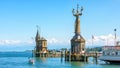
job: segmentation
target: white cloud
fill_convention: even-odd
[[[110,34],[107,35],[95,36],[94,35],[93,44],[94,45],[108,45],[106,44],[110,45],[113,45],[114,43],[114,35]],[[14,45],[25,44],[34,44],[35,46],[35,41],[31,39],[27,39],[29,40],[0,40],[0,45],[13,45],[16,44]],[[51,39],[47,39],[48,46],[50,44],[61,44],[62,46],[62,44],[66,45],[70,45],[70,40],[68,39],[62,40],[54,38],[49,38]],[[86,39],[86,44],[88,45],[92,45],[92,39]],[[117,38],[118,41],[120,38],[118,37]]]
[[[22,42],[19,40],[0,40],[0,44],[2,45],[11,44],[20,44]]]
[[[47,39],[48,43],[51,44],[59,44],[64,42],[55,38],[50,38],[52,39]]]
[[[50,44],[69,44],[71,42],[67,40],[62,40],[54,38],[50,38],[52,39],[47,39],[49,45]]]
[[[31,39],[26,39],[28,40],[0,40],[0,45],[18,45],[21,44],[19,45],[25,44],[29,44],[27,45],[34,44],[35,46],[35,41]],[[48,46],[50,44],[69,44],[71,42],[67,40],[65,41],[66,40],[61,40],[54,38],[49,38],[51,39],[47,39]]]
[[[24,41],[21,43],[26,44],[34,44],[36,42],[33,40],[26,40],[28,41]]]
[[[114,40],[115,36],[111,34],[109,34],[107,35],[95,36],[94,37],[93,41],[93,45],[114,45],[115,39]],[[92,39],[88,39],[86,43],[86,44],[91,45],[92,45]],[[119,37],[117,37],[117,40],[119,40]]]
[[[59,41],[57,39],[53,38],[49,39],[48,38],[48,43],[52,44],[53,43],[58,43]]]
[[[13,45],[26,44],[33,44],[35,42],[32,40],[23,41],[19,40],[0,40],[0,45]]]

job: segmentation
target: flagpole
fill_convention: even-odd
[[[92,34],[92,45],[93,47],[93,42],[94,36]]]
[[[92,34],[92,47],[93,45],[93,38],[94,38]]]

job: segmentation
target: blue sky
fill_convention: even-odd
[[[31,37],[35,37],[36,33],[36,25],[39,25],[41,34],[41,36],[44,36],[48,41],[48,47],[52,49],[59,47],[70,47],[70,45],[69,40],[73,37],[74,33],[74,26],[75,18],[72,14],[72,9],[75,8],[76,10],[76,4],[78,3],[80,7],[82,6],[84,7],[83,14],[80,18],[81,20],[81,33],[82,35],[87,41],[86,45],[91,45],[91,41],[90,40],[92,35],[93,35],[97,38],[97,43],[94,43],[98,45],[103,45],[104,43],[105,42],[98,41],[98,38],[100,41],[101,37],[104,39],[107,37],[113,38],[114,31],[113,31],[116,27],[118,36],[119,38],[120,30],[120,10],[119,5],[120,7],[120,1],[118,0],[74,0],[0,0],[0,50],[4,50],[3,47],[7,50],[10,50],[9,47],[11,47],[11,50],[20,50],[18,49],[20,48],[16,49],[14,48],[21,47],[21,50],[30,49],[31,49],[34,47],[35,43],[33,43]]]

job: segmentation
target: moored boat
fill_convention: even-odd
[[[103,52],[101,57],[98,59],[105,61],[105,62],[114,63],[119,63],[120,65],[120,45],[115,45],[117,46],[104,46],[102,50],[102,52]]]
[[[30,60],[29,58],[29,63],[32,64],[34,64],[35,63],[33,58],[31,58]]]

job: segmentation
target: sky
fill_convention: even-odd
[[[48,42],[48,49],[65,48],[63,47],[70,48],[70,41],[74,35],[74,28],[75,18],[72,13],[72,8],[76,9],[77,6],[75,5],[79,4],[79,10],[82,5],[84,9],[82,13],[83,14],[80,18],[80,21],[81,35],[85,38],[86,42],[86,46],[92,47],[91,40],[92,34],[94,37],[93,44],[98,46],[99,45],[107,45],[105,44],[113,45],[114,43],[114,29],[117,29],[116,33],[117,35],[117,40],[119,40],[120,32],[120,7],[119,9],[120,4],[120,0],[0,0],[0,51],[16,51],[29,50],[34,48],[35,46],[35,42],[34,40],[37,30],[36,26],[38,25],[39,26],[40,36],[46,38]]]

